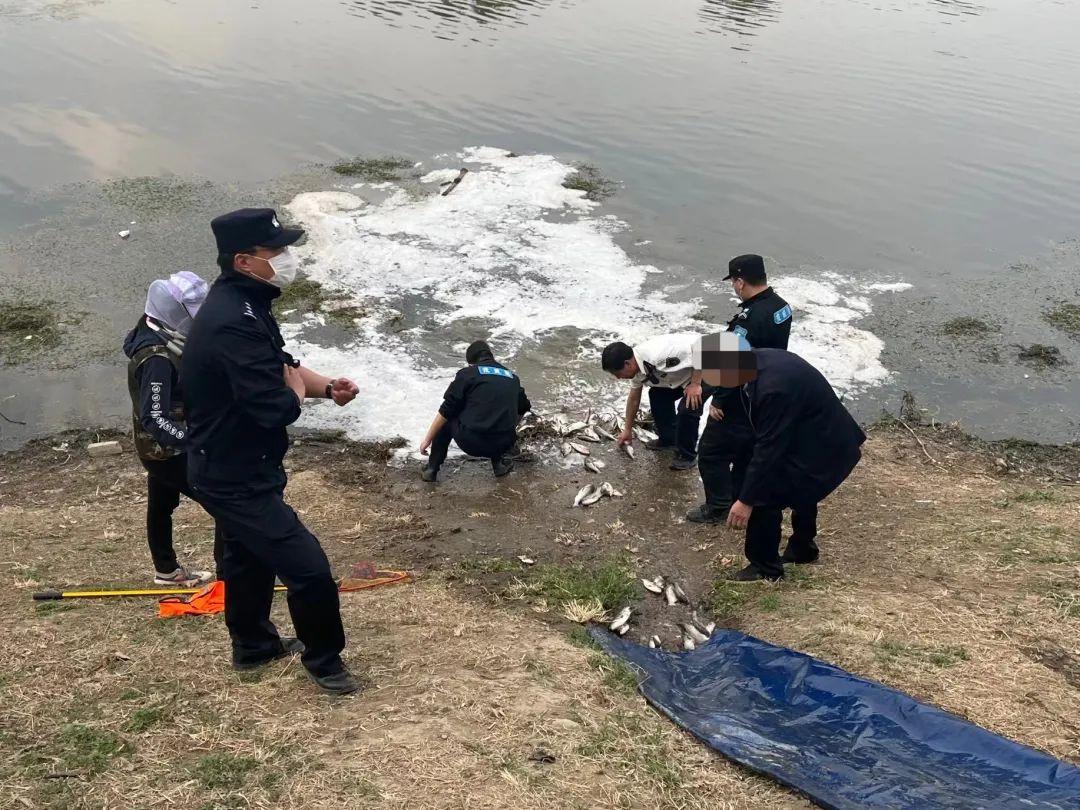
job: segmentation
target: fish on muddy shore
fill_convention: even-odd
[[[649,647],[653,649],[662,649],[662,641],[659,636],[654,634],[649,640]]]
[[[623,451],[632,459],[634,459],[634,447],[630,444],[623,444],[622,447]]]
[[[565,427],[562,432],[562,435],[567,436],[580,432],[588,427],[587,423],[579,421],[570,424]]]
[[[611,433],[606,430],[602,427],[598,425],[593,425],[592,430],[600,437],[607,440],[612,441],[616,440],[616,437]]]
[[[608,482],[603,482],[601,489],[602,494],[609,497],[614,497],[618,498],[623,497],[623,493],[617,490]]]
[[[523,565],[530,566],[535,564],[536,560],[527,556],[523,555],[519,555],[518,559]]]
[[[630,606],[625,606],[610,624],[609,629],[613,631],[617,631],[622,627],[627,625],[633,610]]]
[[[662,577],[658,577],[652,580],[642,578],[641,581],[643,586],[649,591],[656,594],[662,594],[664,590]]]
[[[666,602],[669,606],[674,606],[679,601],[672,584],[667,584],[664,589],[664,594]]]
[[[642,428],[635,427],[633,430],[634,435],[640,440],[644,442],[656,441],[659,438],[657,434]]]
[[[563,442],[560,446],[560,451],[562,456],[565,457],[569,455],[573,452],[573,448],[569,442]]]
[[[675,582],[673,585],[674,592],[678,600],[691,605],[691,600],[688,594],[684,588],[679,582]]]
[[[688,651],[692,651],[696,649],[696,645],[693,639],[689,636],[684,634],[683,637],[683,649]]]
[[[617,631],[620,636],[624,635],[630,630],[629,625],[624,625]]]
[[[706,636],[711,636],[716,627],[715,622],[706,623],[701,621],[696,611],[693,611],[691,615],[691,622],[695,628]]]
[[[571,447],[572,451],[580,454],[586,456],[590,456],[591,452],[588,447],[579,443],[573,442],[568,442],[569,446]]]
[[[699,630],[691,623],[686,623],[682,625],[682,629],[685,635],[693,640],[697,644],[702,644],[708,641],[709,636],[703,633]]]
[[[604,496],[600,489],[594,486],[593,491],[584,497],[581,502],[581,507],[589,506],[599,501]]]
[[[601,465],[598,465],[596,461],[590,458],[586,458],[584,463],[584,467],[587,471],[595,473],[599,473],[601,469]]]
[[[574,500],[573,506],[577,507],[581,505],[585,498],[597,491],[596,485],[590,483],[582,487],[577,493]]]
[[[587,427],[577,433],[577,438],[587,442],[597,443],[601,441],[599,434],[591,427]]]

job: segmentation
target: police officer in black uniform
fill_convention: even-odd
[[[732,490],[731,465],[743,446],[752,439],[752,431],[732,391],[719,391],[713,397],[709,418],[698,445],[698,465],[705,492],[705,503],[689,512],[686,519],[698,523],[721,523],[736,495]],[[728,323],[727,330],[741,336],[754,348],[787,349],[792,317],[791,307],[768,285],[763,257],[749,254],[736,257],[729,262],[729,273],[723,280],[730,280],[737,296],[741,299],[739,313]],[[800,519],[797,529],[811,532],[810,539],[817,533]],[[804,511],[801,516],[813,524],[813,517]]]
[[[831,386],[821,373],[799,356],[780,349],[757,349],[724,353],[736,359],[721,362],[720,379],[709,381],[735,393],[735,402],[728,407],[740,406],[752,431],[752,441],[741,446],[732,471],[738,499],[730,506],[727,523],[734,528],[746,528],[744,552],[749,564],[730,578],[738,582],[782,579],[788,553],[799,560],[817,552],[793,536],[783,559],[779,553],[783,509],[790,506],[793,511],[813,508],[845,480],[860,460],[865,434],[839,400]]]
[[[453,439],[467,455],[490,459],[496,478],[507,474],[513,469],[513,462],[507,455],[516,441],[516,428],[521,416],[531,410],[531,405],[517,375],[495,360],[490,346],[485,341],[476,341],[467,347],[466,356],[467,367],[459,371],[444,394],[444,400],[420,446],[420,453],[431,457],[420,473],[424,481],[435,482]]]
[[[327,558],[318,542],[283,499],[286,477],[282,462],[288,445],[286,426],[298,419],[304,397],[327,397],[344,406],[359,392],[350,380],[327,378],[303,367],[287,352],[270,304],[296,275],[297,259],[287,248],[303,236],[303,230],[283,228],[272,209],[242,209],[216,218],[211,224],[217,243],[221,272],[192,326],[183,355],[181,373],[188,411],[189,441],[189,479],[202,505],[214,516],[224,536],[225,617],[232,641],[234,668],[247,670],[297,652],[313,682],[332,695],[354,693],[360,686],[339,657],[345,643],[336,584]],[[289,608],[298,639],[282,639],[270,619],[275,576],[287,587]]]

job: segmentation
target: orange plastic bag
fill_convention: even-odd
[[[159,617],[166,618],[188,615],[209,615],[223,612],[225,608],[225,583],[219,579],[208,585],[197,593],[186,599],[182,597],[167,597],[159,601]]]

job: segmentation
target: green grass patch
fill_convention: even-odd
[[[296,309],[304,313],[313,312],[319,310],[321,306],[331,298],[322,285],[305,276],[298,275],[293,282],[283,288],[281,294],[274,302],[275,309],[280,312]]]
[[[535,587],[537,593],[552,602],[562,604],[574,600],[585,601],[597,600],[608,610],[620,608],[635,598],[633,571],[625,560],[612,558],[596,566],[587,566],[582,564],[537,566],[524,573],[526,581]]]
[[[586,627],[579,625],[575,625],[567,635],[571,643],[583,648],[593,650],[599,650],[600,646],[597,643],[588,633]]]
[[[598,168],[589,164],[580,164],[575,167],[575,171],[564,180],[562,184],[565,188],[584,191],[586,198],[592,201],[600,201],[609,197],[615,193],[617,186],[615,182],[603,176]]]
[[[1044,313],[1044,319],[1053,326],[1074,336],[1080,337],[1080,305],[1069,303],[1058,306]]]
[[[1039,368],[1057,367],[1065,363],[1060,351],[1057,347],[1040,344],[1033,344],[1027,347],[1021,347],[1018,356],[1018,360]]]
[[[1041,503],[1054,502],[1058,500],[1057,496],[1053,491],[1036,489],[1023,492],[1017,494],[1012,497],[1013,501],[1019,503]]]
[[[74,610],[78,607],[77,603],[73,601],[53,600],[55,601],[44,601],[35,603],[35,613],[40,616],[48,616],[69,611]]]
[[[491,557],[478,557],[468,558],[458,561],[454,567],[454,572],[463,576],[504,573],[520,571],[522,565],[518,562],[499,557],[489,556]]]
[[[713,615],[719,620],[729,619],[737,615],[741,610],[755,594],[757,588],[744,584],[739,584],[722,579],[715,582],[711,591],[708,596],[709,605]]]
[[[984,319],[968,316],[961,316],[946,321],[942,327],[943,334],[953,337],[981,337],[995,331],[995,327]]]
[[[414,162],[400,156],[385,156],[368,158],[358,157],[333,164],[330,169],[339,174],[357,178],[370,182],[391,182],[401,180],[401,172],[412,167]]]
[[[130,753],[134,749],[125,739],[115,732],[82,724],[72,724],[64,727],[59,735],[60,755],[69,770],[85,770],[91,773],[99,773],[105,770],[114,758]]]
[[[609,715],[601,725],[590,730],[576,750],[582,756],[603,761],[605,768],[612,767],[626,773],[646,774],[648,781],[665,791],[673,791],[683,787],[684,777],[678,759],[670,747],[668,737],[661,731],[647,729],[640,717],[616,712]]]
[[[875,658],[881,663],[887,666],[906,666],[912,664],[927,664],[940,668],[947,668],[963,661],[969,660],[969,656],[965,648],[953,645],[929,646],[910,644],[884,639],[875,646]]]
[[[758,605],[760,609],[766,612],[776,612],[780,607],[780,597],[776,594],[764,594],[758,601]]]
[[[128,731],[134,733],[140,733],[149,729],[156,725],[165,717],[167,712],[165,707],[161,706],[153,707],[142,707],[133,712],[127,726]]]
[[[607,687],[626,694],[633,694],[637,692],[639,678],[634,668],[622,661],[612,657],[602,652],[597,652],[589,657],[589,664],[602,675],[602,681]]]
[[[203,756],[195,764],[192,770],[192,775],[205,787],[209,789],[223,789],[234,790],[243,786],[249,773],[258,768],[259,764],[256,760],[245,757],[240,757],[226,753],[216,753]]]

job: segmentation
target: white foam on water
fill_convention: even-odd
[[[457,366],[446,356],[432,360],[420,341],[430,331],[453,329],[455,322],[470,319],[469,334],[494,340],[499,357],[513,357],[527,342],[542,341],[556,329],[575,327],[585,345],[560,361],[579,369],[567,377],[597,377],[599,347],[614,337],[631,343],[661,332],[712,331],[723,327],[690,319],[701,308],[698,299],[677,301],[654,287],[659,268],[635,263],[614,240],[628,226],[612,216],[599,216],[583,192],[561,185],[574,168],[548,155],[513,156],[502,149],[467,148],[454,159],[439,155],[434,162],[447,164],[422,176],[419,188],[388,187],[376,203],[344,190],[301,193],[286,208],[309,232],[306,243],[296,249],[310,278],[352,299],[369,313],[355,339],[343,346],[321,345],[311,337],[309,327],[323,322],[319,314],[285,330],[297,356],[314,369],[350,377],[360,385],[361,397],[344,410],[325,402],[305,410],[304,425],[345,428],[353,439],[373,440],[404,436],[414,445],[422,437]],[[776,280],[777,288],[797,311],[791,347],[817,366],[841,392],[852,394],[886,380],[889,374],[880,362],[881,340],[854,324],[870,312],[872,296],[908,287],[901,284],[859,285],[835,273],[814,279],[792,276]],[[421,307],[428,324],[397,334],[378,325],[411,302]],[[470,170],[451,195],[441,196],[441,185],[456,178],[463,162]],[[535,401],[553,400],[560,392],[543,391],[529,390]],[[447,343],[445,355],[459,356],[460,333]]]

